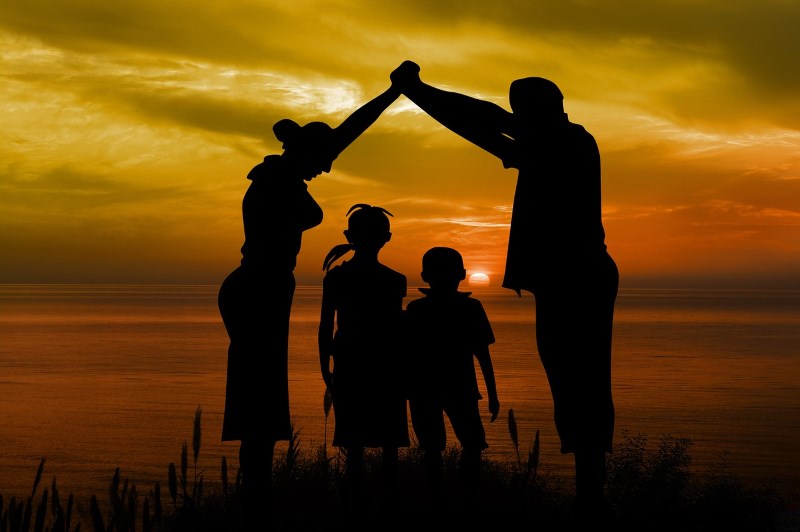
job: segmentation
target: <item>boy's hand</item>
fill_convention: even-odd
[[[494,422],[498,416],[500,408],[499,400],[495,397],[489,397],[489,410],[491,414],[490,422]]]
[[[412,61],[406,60],[389,75],[393,85],[400,89],[401,91],[413,83],[420,81],[419,75],[420,67]]]

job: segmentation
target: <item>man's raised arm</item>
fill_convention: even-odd
[[[393,85],[398,87],[408,98],[424,111],[447,128],[499,158],[504,159],[509,156],[514,141],[508,137],[513,129],[513,115],[496,104],[464,95],[459,93],[442,90],[422,82],[419,76],[419,65],[410,61],[405,61],[390,74]]]

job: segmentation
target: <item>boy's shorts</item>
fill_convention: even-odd
[[[446,434],[444,418],[444,414],[447,414],[456,437],[463,448],[469,448],[483,450],[489,447],[485,438],[485,432],[480,415],[478,401],[444,401],[434,398],[411,398],[409,404],[412,426],[420,446],[424,450],[436,450],[443,451],[446,446]]]

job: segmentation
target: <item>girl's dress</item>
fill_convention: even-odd
[[[332,393],[335,422],[333,445],[339,447],[403,447],[409,445],[406,397],[399,346],[402,315],[402,303],[407,291],[407,280],[405,276],[379,263],[363,264],[346,261],[328,270],[323,282],[324,295],[334,305],[336,314],[336,331],[334,336]]]

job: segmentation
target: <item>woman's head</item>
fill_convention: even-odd
[[[291,165],[292,169],[296,172],[305,180],[309,180],[324,172],[329,172],[333,161],[338,155],[335,145],[335,134],[333,129],[328,125],[322,122],[311,122],[303,126],[289,119],[282,119],[273,126],[273,131],[277,139],[282,142],[284,151],[282,158]]]

